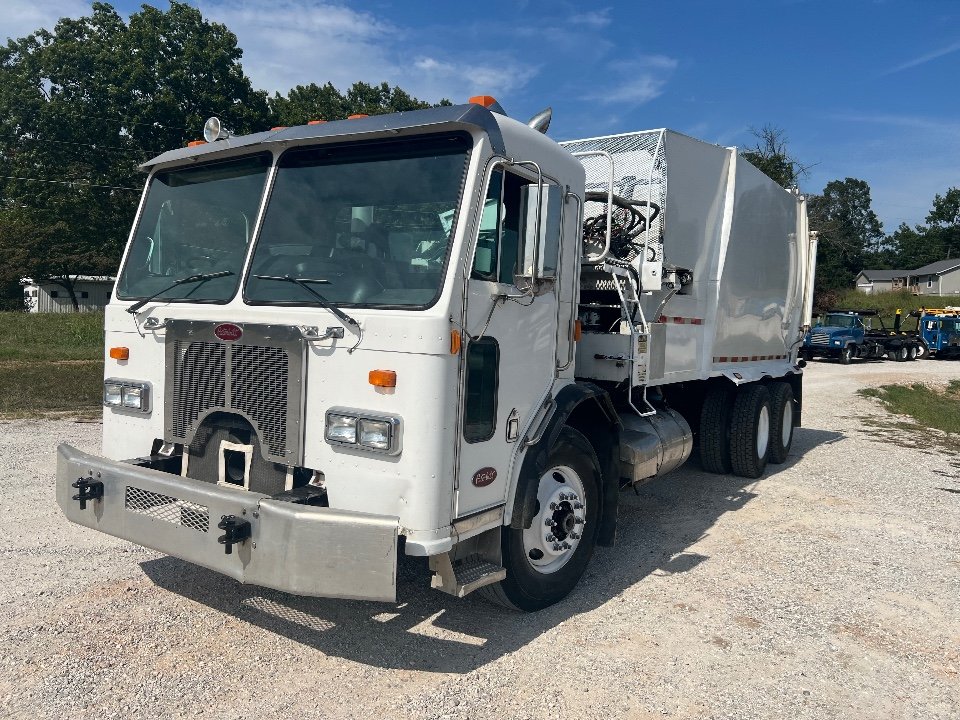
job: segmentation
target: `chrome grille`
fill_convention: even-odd
[[[209,509],[205,506],[132,486],[126,486],[125,493],[125,507],[128,511],[205,533],[209,531]]]
[[[223,341],[214,334],[218,323],[197,321],[170,321],[166,334],[166,349],[165,427],[168,440],[191,445],[204,419],[212,412],[221,411],[242,416],[252,424],[260,440],[262,454],[266,459],[291,465],[301,461],[302,383],[304,344],[300,331],[295,327],[279,325],[242,325],[242,336],[234,341]]]
[[[288,355],[282,348],[247,345],[236,345],[231,347],[231,406],[251,417],[263,433],[271,454],[284,456],[286,449],[287,428],[288,368]]]
[[[173,430],[177,437],[183,437],[194,424],[200,415],[210,409],[225,406],[226,358],[226,347],[224,343],[175,341],[174,345],[177,365],[174,369],[175,382],[173,412]]]
[[[815,333],[811,335],[811,344],[818,345],[829,345],[830,340],[828,334],[824,333]]]

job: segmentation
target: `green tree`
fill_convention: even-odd
[[[936,261],[960,256],[960,188],[951,187],[943,195],[937,194],[933,201],[932,207],[925,219],[927,224],[911,227],[904,223],[887,239],[892,248],[898,265],[906,269],[915,269]]]
[[[165,12],[146,5],[126,23],[108,3],[94,3],[90,17],[60,20],[53,31],[39,30],[0,49],[0,176],[0,253],[17,261],[7,272],[41,281],[65,274],[115,274],[143,180],[136,167],[147,158],[199,136],[205,117],[215,114],[241,133],[270,126],[265,93],[254,90],[239,63],[241,53],[234,36],[225,26],[205,21],[197,9],[175,0]]]
[[[797,186],[801,177],[807,174],[808,168],[802,165],[787,152],[787,139],[785,133],[782,129],[769,125],[764,125],[760,130],[752,129],[752,134],[758,139],[753,148],[740,151],[740,155],[780,185],[786,188]]]
[[[865,259],[873,252],[879,252],[884,236],[881,223],[872,209],[869,184],[865,181],[849,177],[843,180],[835,180],[828,183],[822,194],[809,197],[808,205],[811,229],[819,232],[816,275],[818,290],[850,287],[857,273],[864,268]]]
[[[314,83],[296,86],[285,97],[276,92],[269,102],[275,125],[289,126],[305,124],[311,120],[340,120],[354,114],[374,115],[429,108],[431,104],[413,97],[399,87],[392,87],[386,82],[376,86],[357,81],[343,94],[329,82],[321,86]],[[442,100],[439,105],[450,105],[449,100]]]

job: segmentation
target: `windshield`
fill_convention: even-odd
[[[155,173],[150,182],[146,202],[123,270],[118,282],[118,297],[125,299],[146,298],[172,285],[173,281],[193,275],[229,271],[224,275],[204,281],[173,286],[158,296],[163,299],[188,299],[192,301],[227,301],[234,295],[257,214],[271,155],[264,155]]]
[[[852,328],[857,325],[857,318],[854,316],[842,314],[828,314],[825,318],[822,324],[827,327],[835,327]]]
[[[249,271],[244,297],[251,302],[308,305],[317,301],[299,285],[262,279],[256,275],[329,281],[319,286],[325,298],[338,305],[425,307],[433,303],[439,294],[465,172],[469,141],[462,135],[435,138],[307,148],[287,151],[279,160],[277,174]]]
[[[956,325],[957,322],[956,319],[942,319],[941,322],[941,331],[946,332],[955,332],[957,328]]]

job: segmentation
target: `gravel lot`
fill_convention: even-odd
[[[0,497],[0,716],[17,718],[240,717],[275,718],[620,718],[957,718],[960,713],[960,460],[932,448],[927,434],[862,425],[862,417],[885,418],[878,404],[854,394],[857,388],[910,378],[943,381],[960,375],[960,362],[925,361],[909,363],[810,364],[806,376],[804,428],[798,430],[791,458],[756,481],[701,473],[694,463],[622,497],[619,547],[599,550],[578,590],[563,603],[533,616],[508,613],[477,599],[456,600],[426,587],[427,570],[418,564],[404,565],[398,605],[305,599],[257,588],[65,522],[54,502],[54,446],[65,440],[89,452],[98,450],[100,426],[61,420],[1,423],[0,463],[6,483]]]

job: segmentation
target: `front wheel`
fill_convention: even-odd
[[[851,346],[845,346],[841,351],[839,356],[839,360],[840,364],[845,365],[849,365],[851,361],[853,354]]]
[[[599,524],[599,501],[602,473],[594,450],[585,437],[573,428],[563,427],[547,461],[547,469],[536,479],[538,510],[528,529],[503,528],[501,545],[503,565],[507,571],[507,577],[499,583],[479,589],[485,597],[507,607],[529,612],[545,608],[561,600],[573,590],[583,573],[593,553]]]
[[[929,349],[925,341],[921,340],[920,341],[917,346],[917,359],[929,359],[930,355]]]

